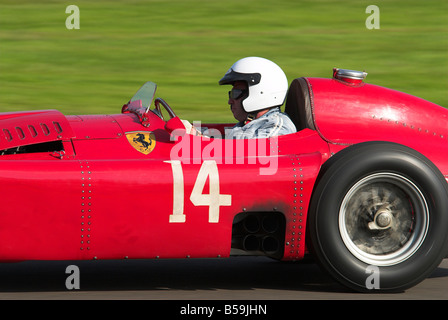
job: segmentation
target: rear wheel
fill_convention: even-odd
[[[392,143],[372,142],[350,147],[338,153],[325,164],[318,182],[311,204],[309,218],[309,234],[313,251],[321,264],[334,278],[346,286],[358,291],[369,291],[374,288],[380,291],[401,291],[414,285],[426,278],[440,263],[446,254],[448,243],[448,193],[447,184],[443,176],[431,162],[420,154],[409,148]]]

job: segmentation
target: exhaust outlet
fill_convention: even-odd
[[[267,254],[271,254],[276,253],[279,249],[279,241],[276,237],[272,236],[265,236],[262,240],[262,251],[266,253]]]
[[[247,235],[243,240],[243,249],[247,251],[258,251],[260,248],[260,243],[259,238],[255,235]]]
[[[232,242],[231,246],[232,250],[231,255],[265,255],[279,260],[283,255],[286,223],[285,218],[281,212],[244,212],[235,216],[232,228]]]
[[[263,217],[262,223],[262,227],[265,232],[270,233],[274,233],[278,230],[279,226],[279,222],[277,216],[271,215],[265,215],[267,216]]]
[[[260,229],[260,222],[257,216],[253,215],[249,215],[245,220],[244,218],[244,227],[247,232],[252,233],[257,233]]]

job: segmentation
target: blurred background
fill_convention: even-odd
[[[0,112],[39,109],[57,109],[66,114],[82,114],[119,113],[122,107],[145,81],[154,81],[159,86],[156,96],[164,98],[180,117],[191,121],[216,122],[234,121],[227,105],[228,86],[219,86],[218,81],[235,61],[246,56],[261,56],[274,61],[286,72],[289,82],[300,76],[331,77],[333,67],[368,71],[367,82],[406,92],[448,107],[448,0],[347,0],[341,1],[319,0],[238,0],[121,0],[75,0],[70,2],[57,0],[0,0]],[[66,7],[73,4],[80,10],[80,29],[66,29]],[[366,29],[366,20],[372,14],[365,11],[369,5],[376,5],[380,10],[379,29]]]

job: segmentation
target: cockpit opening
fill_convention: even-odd
[[[64,150],[63,144],[61,140],[56,140],[58,141],[53,141],[21,146],[0,150],[0,156],[5,155],[19,154],[36,153],[40,153],[59,152]]]

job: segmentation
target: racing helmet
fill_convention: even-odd
[[[281,68],[273,62],[264,58],[256,57],[246,57],[235,62],[218,83],[221,85],[232,84],[236,81],[245,81],[248,85],[249,94],[242,102],[242,106],[247,113],[251,113],[255,111],[277,106],[281,106],[285,100],[288,88],[287,77]]]

